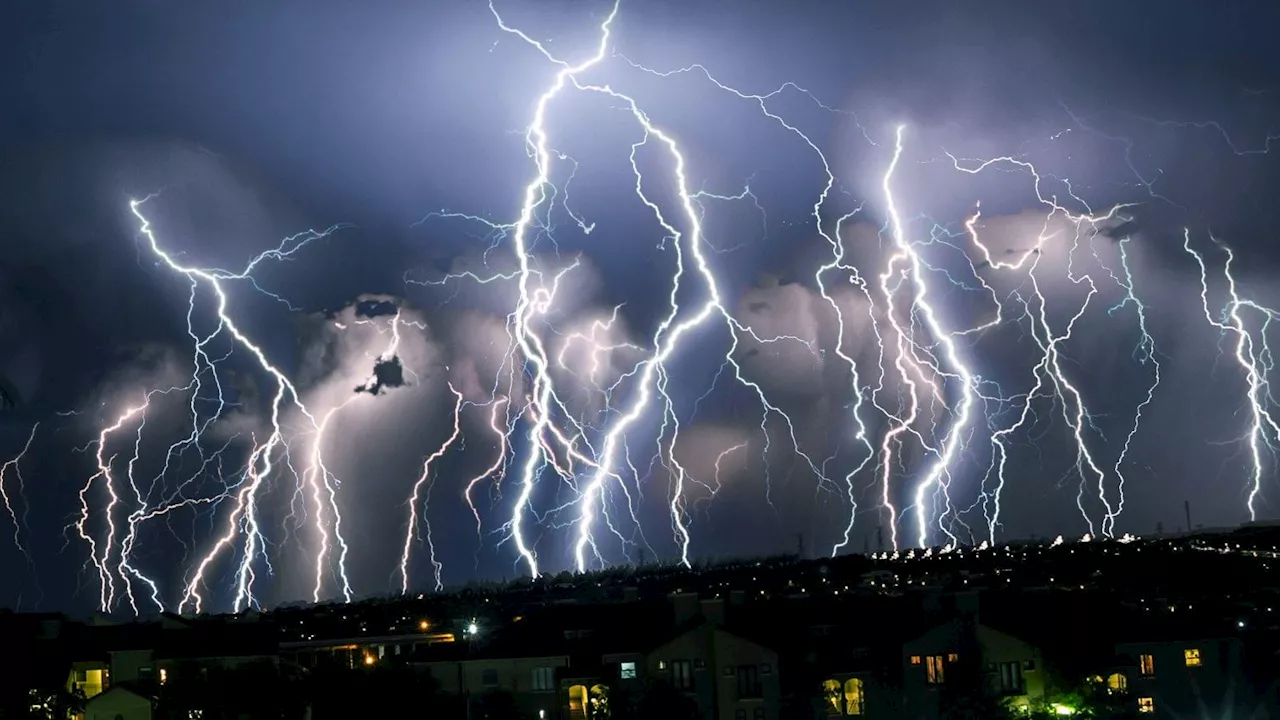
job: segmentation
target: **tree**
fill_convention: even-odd
[[[498,690],[492,690],[474,698],[472,718],[476,720],[516,720],[520,717],[518,707],[513,696],[509,693]]]
[[[373,666],[352,669],[334,665],[323,665],[312,670],[307,676],[303,690],[311,706],[313,720],[344,720],[355,717],[396,717],[415,716],[438,717],[462,717],[462,706],[450,698],[440,695],[434,683],[408,666],[397,664],[379,663]]]
[[[695,701],[687,695],[676,689],[671,683],[650,678],[637,685],[616,688],[612,696],[610,706],[613,720],[695,720],[698,716],[698,709]]]

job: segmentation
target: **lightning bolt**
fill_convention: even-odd
[[[1247,326],[1242,311],[1251,310],[1261,315],[1267,323],[1277,317],[1276,311],[1241,297],[1231,267],[1235,257],[1231,248],[1212,238],[1226,254],[1223,273],[1228,289],[1228,301],[1219,318],[1215,318],[1209,306],[1207,268],[1203,256],[1191,246],[1190,229],[1185,229],[1183,249],[1194,258],[1200,270],[1201,301],[1206,320],[1224,334],[1234,335],[1236,339],[1234,356],[1244,375],[1247,383],[1246,397],[1251,417],[1247,440],[1252,468],[1246,506],[1251,520],[1257,520],[1256,504],[1264,475],[1264,447],[1274,452],[1274,443],[1280,439],[1280,427],[1272,416],[1270,405],[1271,398],[1265,363],[1271,354],[1264,338],[1259,340]]]
[[[0,465],[0,497],[13,523],[14,529],[13,539],[15,547],[25,555],[29,555],[21,539],[21,530],[26,527],[26,511],[24,506],[23,516],[21,520],[14,508],[13,502],[6,484],[6,478],[11,471],[18,484],[17,493],[20,497],[25,495],[25,482],[20,469],[20,464],[30,449],[39,428],[40,423],[36,422],[33,426],[21,451],[12,458]]]
[[[199,613],[203,607],[202,587],[208,570],[218,556],[242,538],[244,547],[235,571],[234,606],[237,610],[256,603],[254,562],[265,555],[267,543],[256,509],[266,480],[281,464],[289,472],[288,443],[281,416],[287,402],[301,414],[318,438],[323,438],[323,427],[303,404],[299,391],[285,373],[270,361],[265,351],[244,332],[231,315],[226,283],[241,281],[287,306],[285,299],[262,288],[252,274],[263,261],[287,259],[313,241],[325,238],[341,226],[321,232],[310,231],[285,238],[278,246],[255,257],[239,272],[186,266],[161,245],[142,209],[150,197],[130,202],[130,210],[139,223],[139,234],[158,263],[186,279],[190,287],[186,329],[193,343],[193,374],[189,385],[148,391],[140,404],[132,405],[98,433],[95,456],[97,468],[80,492],[81,512],[75,528],[90,550],[90,560],[98,572],[100,610],[111,611],[118,599],[116,578],[121,579],[122,594],[136,613],[138,608],[133,592],[133,581],[145,583],[158,610],[166,608],[157,583],[130,564],[141,524],[180,509],[231,503],[224,532],[196,564],[177,607],[180,611],[191,605]],[[216,366],[223,359],[210,354],[211,343],[224,334],[246,351],[275,382],[276,390],[271,403],[270,428],[264,441],[255,440],[240,479],[227,485],[225,491],[208,495],[186,496],[186,488],[213,463],[220,464],[222,451],[202,456],[198,471],[154,502],[151,497],[181,455],[191,448],[199,448],[205,431],[224,414],[227,404]],[[168,447],[163,468],[145,491],[136,475],[148,410],[156,394],[190,392],[191,427],[188,436]],[[133,455],[120,478],[107,448],[113,436],[132,423],[137,424]],[[209,333],[196,330],[197,301],[202,291],[212,293],[216,325]],[[128,483],[134,505],[121,532],[116,520],[117,507],[124,501],[117,487],[122,480]],[[104,528],[96,537],[90,525],[94,513],[90,496],[100,484],[107,501],[100,514]],[[316,566],[323,566],[330,546],[323,512],[317,514],[316,529],[322,540]],[[340,511],[331,492],[325,509],[334,519],[335,534],[345,560],[346,546],[340,532]],[[316,477],[330,478],[317,449],[311,456],[316,464],[307,480],[294,476],[300,485],[317,482]],[[213,411],[200,410],[209,403],[207,385],[213,386]],[[344,569],[340,568],[345,598],[351,597]]]
[[[991,171],[1014,172],[1032,187],[1044,223],[1023,248],[992,250],[980,206],[959,222],[908,215],[908,177],[908,124],[892,127],[892,142],[877,142],[854,113],[831,106],[795,81],[748,91],[724,82],[701,63],[658,71],[617,50],[618,1],[593,22],[593,44],[573,59],[507,21],[495,0],[486,1],[497,31],[533,51],[549,66],[550,81],[531,89],[532,108],[521,138],[532,165],[512,220],[440,209],[419,221],[478,224],[482,266],[403,282],[432,288],[467,283],[513,289],[496,374],[479,389],[451,378],[452,426],[446,438],[425,456],[407,495],[403,544],[391,580],[410,593],[415,547],[426,546],[435,590],[443,589],[444,563],[431,528],[441,464],[465,450],[463,411],[483,408],[496,446],[492,461],[458,487],[483,547],[488,533],[514,545],[513,561],[536,579],[545,571],[543,532],[566,532],[565,563],[580,573],[609,563],[617,549],[651,548],[641,517],[649,502],[670,521],[670,546],[683,564],[691,567],[698,510],[722,491],[721,463],[733,452],[757,449],[765,502],[774,507],[780,451],[814,488],[814,497],[838,506],[838,525],[824,529],[832,557],[848,549],[861,516],[874,512],[889,534],[894,556],[929,557],[973,542],[993,547],[1001,531],[1014,442],[1022,435],[1035,450],[1051,426],[1075,454],[1059,482],[1070,483],[1089,538],[1117,536],[1135,446],[1162,383],[1163,367],[1130,257],[1130,237],[1098,249],[1131,203],[1096,212],[1067,179],[1044,172],[1022,154],[977,159],[945,154],[922,161],[971,177]],[[274,573],[275,548],[296,539],[303,548],[310,599],[352,598],[340,481],[326,452],[349,410],[382,389],[381,363],[397,362],[404,328],[428,329],[402,316],[354,321],[391,337],[368,374],[345,401],[320,403],[237,321],[231,288],[246,286],[296,312],[297,308],[254,276],[264,263],[285,261],[339,227],[290,236],[236,270],[192,266],[160,242],[143,210],[150,197],[129,204],[154,265],[188,282],[189,379],[148,389],[130,388],[126,406],[111,408],[91,444],[94,468],[79,492],[80,512],[71,525],[86,546],[101,608],[204,610],[212,586],[223,581],[235,611],[261,606],[260,576]],[[636,75],[657,83],[685,75],[766,122],[821,172],[806,203],[805,228],[823,255],[799,286],[817,309],[822,331],[770,334],[726,275],[727,255],[746,243],[718,238],[706,216],[721,203],[752,204],[767,238],[772,220],[754,173],[729,193],[705,188],[687,143],[623,82]],[[566,295],[590,269],[585,256],[568,250],[556,224],[594,243],[609,233],[582,209],[580,162],[556,144],[568,131],[553,116],[573,96],[594,99],[621,113],[631,135],[616,146],[629,154],[628,201],[644,208],[655,248],[671,268],[650,291],[661,300],[656,318],[635,322],[636,305],[604,303],[585,316]],[[1224,245],[1225,306],[1210,306],[1208,265],[1185,230],[1183,248],[1198,264],[1205,321],[1232,340],[1249,410],[1247,511],[1256,520],[1269,455],[1280,449],[1267,333],[1278,312],[1240,295],[1230,249]],[[1131,360],[1142,367],[1142,396],[1121,412],[1123,429],[1113,442],[1071,354],[1081,331],[1103,311],[1137,325]],[[784,346],[809,352],[825,383],[838,382],[840,424],[829,431],[820,455],[795,413],[746,362]],[[784,97],[852,122],[876,152],[874,202],[853,204],[816,135],[780,111]],[[702,402],[728,384],[749,398],[749,438],[718,451],[707,478],[685,466]],[[141,544],[149,522],[170,523],[179,512],[209,515],[218,530],[188,543],[180,593],[174,603],[149,572]],[[237,403],[223,386],[232,353],[270,384],[267,418],[215,448],[207,432]],[[985,374],[984,340],[1011,327],[1031,351],[1030,374],[1008,393],[1009,379]],[[176,397],[184,398],[179,435],[152,476],[144,441],[166,425]],[[26,551],[7,477],[24,484],[18,467],[35,439],[34,426],[21,453],[0,467],[0,489],[19,550]],[[1212,121],[1161,125],[1219,133],[1236,156],[1267,154],[1276,136],[1247,148]],[[714,377],[689,395],[683,362],[712,345]],[[875,210],[880,229],[868,247],[854,248],[849,227]],[[1134,165],[1132,139],[1102,136],[1125,143],[1124,159],[1150,197],[1169,202]],[[292,487],[282,530],[266,506],[281,485]],[[982,307],[975,323],[949,301],[953,293],[972,293]],[[488,483],[500,521],[490,525],[475,496]],[[1066,304],[1051,292],[1049,274],[1064,272]],[[1050,253],[1065,258],[1065,269],[1043,259]],[[1096,131],[1063,106],[1079,129]]]
[[[410,511],[399,568],[401,579],[401,592],[407,594],[409,586],[409,564],[413,540],[418,530],[418,499],[420,494],[425,495],[422,502],[424,515],[429,504],[430,490],[433,484],[431,474],[432,464],[440,460],[461,436],[461,414],[464,396],[449,383],[449,389],[456,399],[454,408],[452,432],[439,448],[424,459],[420,476],[413,486],[407,502]],[[430,523],[425,522],[426,532],[425,539],[429,549],[436,591],[443,589],[443,584],[441,579],[442,565],[437,561]]]

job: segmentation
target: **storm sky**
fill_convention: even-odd
[[[526,143],[536,104],[561,69],[479,2],[124,2],[9,3],[0,50],[0,371],[22,403],[0,418],[0,458],[6,465],[0,551],[5,604],[31,609],[230,609],[251,599],[236,568],[252,568],[252,600],[264,604],[400,592],[407,530],[409,590],[530,574],[574,569],[585,491],[601,478],[586,566],[791,552],[818,555],[930,544],[1182,529],[1189,500],[1195,526],[1280,519],[1270,387],[1269,307],[1280,308],[1280,256],[1273,237],[1280,186],[1280,8],[1268,2],[875,3],[622,1],[603,58],[546,107],[548,177],[517,254],[515,224],[538,168]],[[494,1],[502,20],[571,65],[595,53],[611,3]],[[713,273],[721,308],[647,374],[675,299],[677,326],[713,297],[690,244],[695,238]],[[538,364],[521,343],[521,317],[551,366],[555,406],[542,413]],[[232,509],[255,482],[253,523]],[[529,441],[541,418],[562,435]],[[98,434],[145,401],[101,446]],[[531,456],[535,473],[525,498],[520,481]],[[1230,248],[1236,303],[1223,272]],[[885,189],[901,125],[901,158]],[[219,291],[235,332],[218,321]],[[199,572],[220,536],[232,540]]]

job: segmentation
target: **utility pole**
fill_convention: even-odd
[[[1184,500],[1184,508],[1186,520],[1186,525],[1188,533],[1192,532],[1191,513],[1191,508],[1189,500]]]
[[[796,533],[797,541],[797,555],[799,559],[803,559],[805,554],[804,541],[804,537],[803,533]]]
[[[877,549],[880,553],[884,551],[884,545],[883,526],[878,524],[876,531],[877,541]]]

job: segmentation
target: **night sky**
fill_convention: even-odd
[[[1194,526],[1280,519],[1280,409],[1268,343],[1280,304],[1277,193],[1280,189],[1280,6],[1266,2],[875,3],[622,1],[601,60],[563,83],[532,134],[536,105],[563,69],[537,49],[574,66],[596,53],[610,3],[495,0],[496,15],[485,2],[84,2],[8,3],[0,15],[0,371],[19,406],[0,415],[5,510],[0,516],[0,603],[25,609],[206,610],[366,596],[530,575],[629,562],[803,552],[813,555],[958,543],[1182,530],[1188,500]]]

